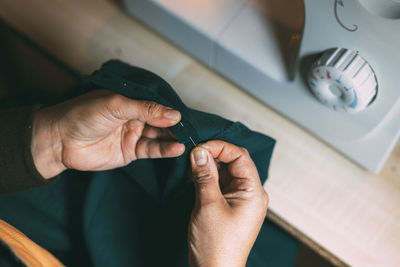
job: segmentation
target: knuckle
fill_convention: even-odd
[[[144,101],[143,106],[143,110],[145,117],[151,117],[155,115],[155,114],[159,114],[161,112],[161,108],[162,106],[154,102],[150,101]]]
[[[162,145],[160,145],[159,148],[159,155],[160,157],[168,155],[168,151],[167,147],[166,147]]]
[[[242,153],[246,155],[249,155],[249,153],[247,149],[243,147],[240,147]]]
[[[210,182],[214,178],[212,174],[209,171],[205,170],[201,170],[199,171],[195,171],[193,174],[194,179],[197,183],[202,184],[204,184]]]
[[[264,190],[262,191],[264,191],[262,199],[263,201],[263,205],[266,207],[268,207],[269,201],[269,197],[266,191]]]

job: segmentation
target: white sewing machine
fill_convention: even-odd
[[[177,0],[125,0],[126,8],[131,14],[145,23],[213,69],[225,76],[256,97],[305,128],[368,170],[378,172],[393,148],[400,134],[400,0]]]

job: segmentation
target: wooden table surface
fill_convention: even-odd
[[[172,45],[124,13],[119,6],[106,0],[67,1],[57,0],[0,0],[0,16],[3,20],[78,73],[87,74],[98,68],[106,60],[116,58],[153,71],[171,83],[188,106],[243,122],[251,128],[271,136],[278,140],[271,165],[270,176],[265,186],[270,196],[269,217],[337,265],[368,266],[400,266],[400,149],[398,145],[380,174],[374,175],[362,169],[292,122],[277,113]]]

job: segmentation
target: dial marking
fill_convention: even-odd
[[[327,78],[330,79],[331,79],[331,76],[329,71],[326,71]]]
[[[343,0],[335,0],[334,7],[334,14],[336,19],[340,26],[341,26],[345,29],[350,32],[354,32],[358,30],[358,25],[353,24],[353,28],[348,28],[350,27],[345,26],[339,18],[338,13],[338,5],[342,6],[344,9],[344,4]]]
[[[311,90],[318,100],[328,106],[333,110],[354,113],[361,111],[367,107],[369,102],[373,101],[377,91],[377,83],[375,74],[367,61],[360,56],[358,51],[354,51],[343,48],[334,48],[326,51],[318,60],[314,62],[312,69],[308,77],[308,83]]]
[[[353,102],[348,106],[354,109],[354,107],[355,109],[358,103],[358,100],[357,95],[355,91],[353,91],[354,95],[354,99]]]
[[[312,78],[316,81],[318,81],[318,79],[313,75],[315,74],[312,74]]]

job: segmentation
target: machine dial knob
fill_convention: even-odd
[[[375,100],[378,89],[378,83],[374,71],[367,61],[360,56],[358,52],[342,48],[329,49],[314,63],[308,79],[310,87],[315,96],[323,103],[333,109],[350,113],[355,113],[363,110]]]

